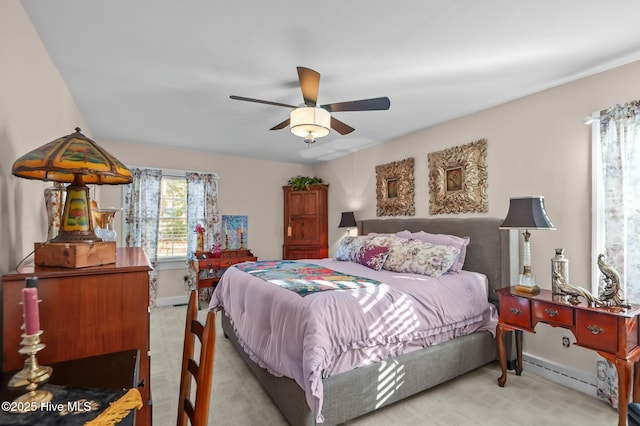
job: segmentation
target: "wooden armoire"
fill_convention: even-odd
[[[328,190],[329,185],[325,184],[310,185],[308,189],[295,190],[290,186],[284,186],[284,232],[283,259],[328,258],[328,225],[327,212]]]

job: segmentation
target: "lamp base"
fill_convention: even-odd
[[[540,293],[540,288],[536,285],[524,285],[516,284],[514,287],[517,292],[527,293],[528,294],[535,295]]]
[[[35,261],[36,266],[42,266],[72,268],[80,268],[116,263],[116,241],[103,241],[93,243],[89,242],[45,243],[35,243]]]

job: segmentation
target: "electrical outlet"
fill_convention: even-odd
[[[570,339],[568,337],[564,336],[562,338],[562,344],[564,348],[569,348],[570,346]]]

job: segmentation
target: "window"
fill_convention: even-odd
[[[623,288],[623,297],[629,303],[640,303],[640,263],[637,259],[637,253],[640,248],[640,194],[637,189],[640,184],[640,100],[622,105],[617,105],[595,114],[592,124],[592,145],[593,179],[592,185],[593,213],[592,221],[593,235],[592,259],[595,259],[601,252],[607,256],[607,264],[613,266],[620,275],[620,281]],[[597,396],[617,407],[618,399],[615,390],[611,388],[611,383],[618,383],[616,367],[599,354],[597,364]],[[592,272],[593,281],[592,292],[598,294],[602,275],[594,261]]]
[[[620,275],[627,301],[633,303],[640,303],[640,265],[636,254],[640,248],[640,194],[637,189],[640,184],[640,101],[634,101],[623,105],[617,105],[594,115],[598,117],[592,124],[593,151],[593,230],[593,258],[602,253],[606,254],[608,263],[616,269]],[[594,261],[593,278],[593,293],[597,294],[601,274]]]
[[[187,256],[187,185],[185,177],[163,176],[161,183],[161,193],[159,219],[157,256],[160,261],[168,258],[181,257],[183,258]]]
[[[173,261],[185,259],[192,255],[196,246],[196,234],[192,231],[197,223],[206,229],[206,247],[212,247],[220,240],[219,217],[217,202],[217,175],[212,173],[189,172],[172,170],[146,169],[132,168],[133,182],[125,186],[123,191],[124,221],[124,238],[126,247],[143,247],[153,265],[159,261]]]

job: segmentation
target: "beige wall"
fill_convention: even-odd
[[[283,194],[282,187],[291,176],[310,173],[310,167],[299,165],[261,160],[248,159],[216,154],[110,141],[102,141],[101,145],[124,163],[142,167],[164,168],[216,173],[219,177],[219,206],[221,215],[248,215],[249,227],[249,247],[255,255],[262,259],[278,259],[282,258],[283,214]],[[179,270],[163,270],[159,272],[158,298],[164,298],[185,295],[183,277],[186,269]],[[99,204],[103,207],[122,207],[122,191],[120,186],[103,186],[97,188]],[[120,234],[121,218],[117,215],[116,228]]]
[[[73,132],[77,125],[89,134],[87,127],[66,86],[37,35],[22,6],[18,0],[3,0],[0,4],[0,55],[2,62],[0,71],[0,208],[0,274],[14,269],[17,263],[33,250],[33,242],[45,240],[47,235],[44,207],[43,190],[48,185],[43,182],[21,179],[11,175],[12,163],[19,157],[49,141]]]
[[[331,183],[329,224],[332,253],[344,231],[337,228],[341,211],[355,210],[357,219],[376,218],[375,165],[415,157],[415,200],[417,217],[428,217],[428,177],[427,154],[484,138],[488,140],[488,216],[505,217],[510,197],[522,195],[544,195],[549,215],[557,231],[532,231],[532,268],[541,287],[550,289],[550,261],[556,247],[565,248],[570,262],[570,278],[572,283],[591,288],[591,252],[591,128],[583,123],[585,117],[608,106],[640,98],[640,61],[430,128],[329,162],[315,168],[314,173]],[[575,341],[570,333],[541,324],[536,328],[537,334],[525,336],[525,352],[594,374],[594,353],[578,347],[562,348],[561,337],[565,334]]]
[[[0,57],[7,59],[0,68],[0,172],[0,247],[0,274],[14,270],[18,262],[32,251],[34,242],[46,239],[46,219],[42,192],[49,184],[12,177],[11,168],[14,161],[27,152],[59,137],[73,132],[76,126],[82,127],[84,135],[93,137],[67,88],[18,0],[3,0],[0,4]],[[290,176],[308,173],[311,167],[259,160],[250,160],[202,152],[194,152],[110,141],[96,141],[126,164],[141,166],[213,172],[220,176],[220,214],[241,214],[249,216],[249,243],[254,254],[265,259],[281,257],[282,229],[282,187]],[[160,272],[158,297],[172,297],[186,294],[183,283],[185,269]],[[95,187],[96,200],[103,206],[121,207],[121,187],[115,186]],[[118,215],[117,230],[122,220]]]
[[[344,232],[337,228],[341,211],[355,210],[358,219],[375,218],[375,165],[411,157],[416,158],[416,217],[428,217],[427,153],[467,143],[480,138],[488,139],[489,216],[504,217],[510,196],[540,194],[546,197],[549,215],[559,230],[550,232],[534,232],[532,239],[533,269],[542,287],[549,288],[550,262],[555,247],[564,247],[571,262],[571,281],[589,287],[591,258],[590,129],[583,124],[583,117],[610,105],[640,98],[640,61],[613,70],[424,130],[400,139],[340,158],[313,168],[258,160],[248,160],[219,155],[136,145],[113,141],[98,141],[126,164],[214,172],[219,173],[221,214],[249,214],[251,247],[260,258],[279,258],[282,239],[282,186],[288,177],[298,174],[318,175],[330,183],[329,224],[332,253]],[[0,69],[0,238],[0,274],[14,269],[16,263],[31,251],[33,242],[42,240],[46,235],[42,190],[48,185],[11,176],[11,164],[21,155],[80,126],[87,135],[91,135],[67,88],[45,50],[18,0],[3,0],[0,4],[0,57],[7,58]],[[580,348],[562,349],[560,337],[567,332],[540,325],[535,336],[526,335],[525,350],[534,355],[593,373],[593,353]],[[182,272],[164,275],[159,290],[161,297],[182,292]],[[98,196],[101,205],[119,207],[121,188],[101,187]]]

